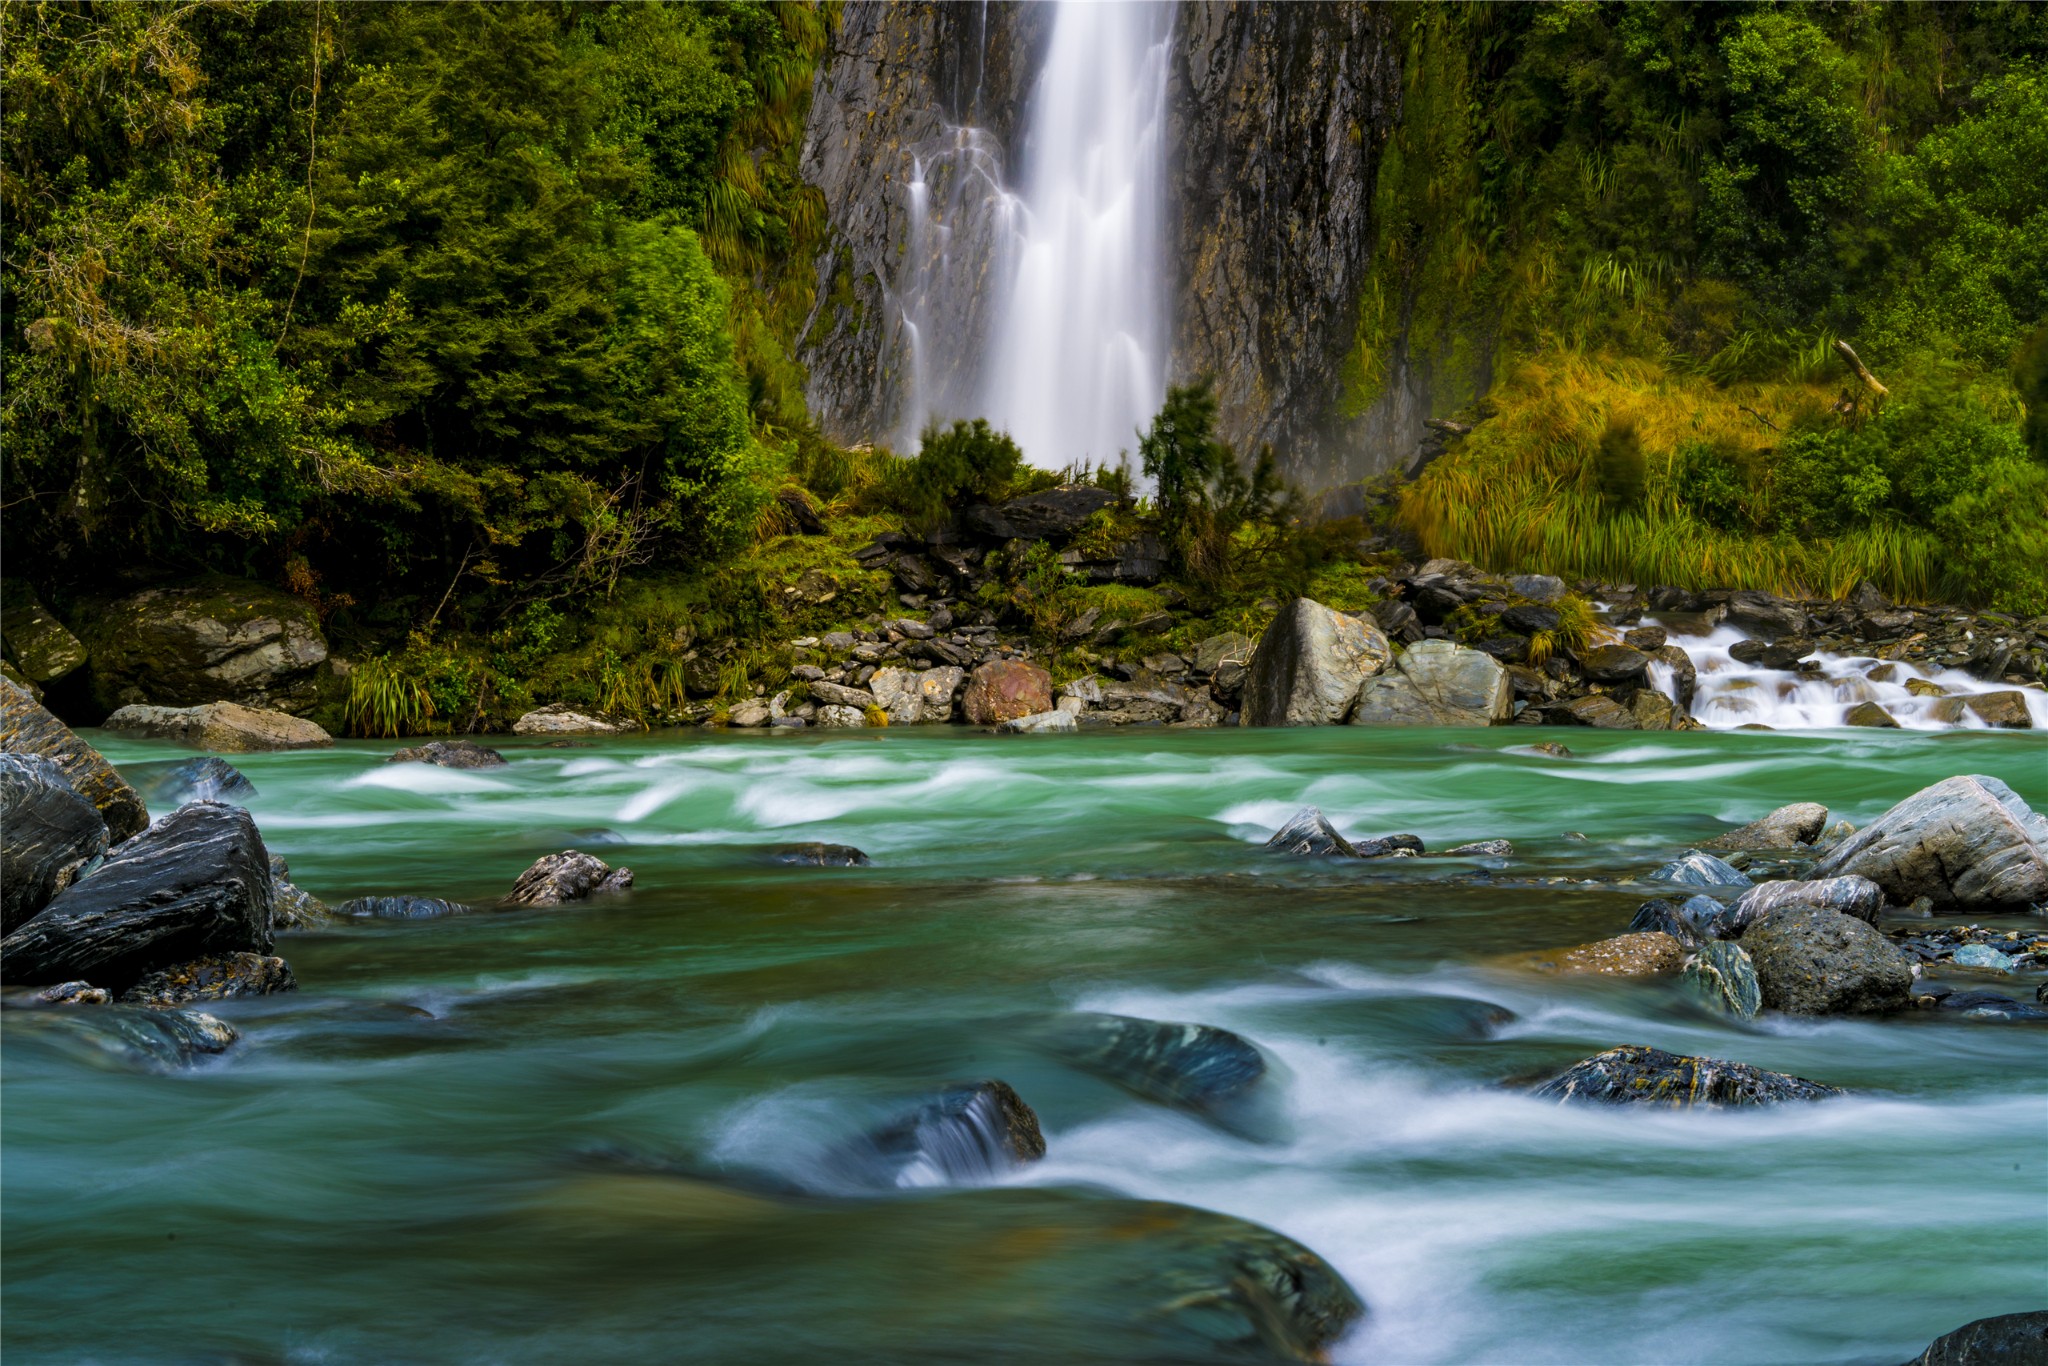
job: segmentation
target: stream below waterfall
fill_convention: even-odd
[[[225,1055],[168,1075],[103,1068],[14,1029],[4,1056],[5,1320],[8,1362],[1112,1362],[1184,1360],[1159,1328],[1176,1253],[1139,1222],[1101,1222],[1118,1195],[1182,1203],[1267,1224],[1327,1258],[1369,1306],[1332,1359],[1359,1363],[1897,1363],[1967,1319],[2048,1305],[2048,1069],[2041,1028],[1926,1013],[1890,1019],[1735,1022],[1702,1014],[1671,984],[1573,984],[1488,970],[1487,956],[1616,935],[1651,889],[1631,882],[1690,844],[1791,800],[1817,800],[1856,824],[1944,776],[1982,772],[2048,804],[2048,747],[2030,733],[1161,730],[1015,738],[933,729],[812,734],[654,736],[559,750],[503,739],[509,767],[476,773],[382,762],[393,744],[235,757],[260,791],[247,805],[299,884],[327,901],[398,891],[488,903],[536,856],[574,845],[636,870],[636,890],[607,902],[409,922],[359,921],[279,938],[300,990],[211,1007],[244,1035]],[[1150,1102],[1030,1048],[1024,1023],[1076,1008],[1229,1027],[1266,1051],[1270,1127],[1236,1133]],[[1007,1173],[837,1199],[770,1201],[749,1190],[807,1184],[847,1139],[950,1082],[1010,1082],[1042,1121],[1047,1157]],[[1849,1088],[1844,1100],[1745,1112],[1649,1112],[1543,1103],[1501,1085],[1625,1042],[1735,1059]],[[1489,837],[1514,841],[1509,859],[1287,860],[1259,848],[1274,827],[1311,802],[1348,833],[1415,832],[1433,849]],[[595,1148],[688,1162],[747,1182],[627,1179],[578,1159]],[[805,839],[858,845],[873,867],[779,867],[760,846]],[[181,757],[174,749],[87,734],[119,765]],[[2035,977],[1972,980],[2031,999]],[[1570,758],[1533,754],[1531,739],[1566,740]]]

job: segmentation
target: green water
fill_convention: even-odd
[[[2048,802],[2048,746],[2028,734],[1568,734],[1568,761],[1518,752],[1526,732],[1145,732],[1007,739],[945,731],[640,739],[573,751],[505,746],[511,767],[477,774],[379,762],[390,745],[238,758],[261,792],[247,804],[301,886],[329,900],[396,891],[488,902],[537,855],[574,844],[636,870],[637,890],[611,903],[416,922],[360,922],[279,939],[302,990],[217,1008],[244,1036],[228,1055],[172,1076],[97,1069],[14,1029],[4,1054],[4,1330],[7,1361],[1114,1361],[1178,1359],[1158,1317],[1187,1248],[1117,1195],[1176,1202],[1263,1222],[1327,1257],[1368,1303],[1368,1318],[1331,1353],[1339,1362],[1898,1362],[1969,1318],[2048,1305],[2048,1053],[2041,1028],[1941,1019],[1732,1023],[1701,1016],[1670,986],[1528,982],[1486,971],[1476,959],[1620,933],[1645,891],[1620,885],[1709,833],[1790,800],[1819,800],[1859,824],[1922,785],[1964,771],[2000,776],[2037,807]],[[987,1185],[785,1201],[708,1183],[616,1175],[574,1157],[603,1146],[804,1187],[838,1144],[949,1081],[1009,1080],[1043,1121],[1048,1158]],[[1029,1024],[1074,1007],[1226,1026],[1258,1042],[1272,1061],[1269,1129],[1238,1135],[1139,1098],[1032,1049]],[[1716,1054],[1852,1088],[1847,1101],[1759,1113],[1645,1113],[1541,1104],[1497,1085],[1623,1042]],[[1296,807],[1316,803],[1349,833],[1417,832],[1434,848],[1491,836],[1514,840],[1513,859],[1317,864],[1271,859],[1257,846]],[[819,839],[859,845],[872,868],[779,867],[758,857],[764,843]],[[101,738],[118,764],[178,757],[173,750]]]

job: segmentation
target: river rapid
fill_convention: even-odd
[[[1267,1224],[1327,1258],[1369,1306],[1332,1358],[1357,1363],[1898,1363],[1967,1319],[2048,1305],[2048,1057],[2041,1028],[1925,1014],[1884,1020],[1734,1022],[1700,1013],[1670,984],[1576,984],[1501,974],[1480,959],[1619,934],[1650,889],[1630,883],[1695,841],[1799,799],[1861,825],[1922,786],[1961,772],[1998,776],[2037,808],[2048,802],[2048,745],[2015,732],[1161,731],[1012,738],[930,729],[816,734],[658,736],[558,750],[504,741],[509,767],[475,773],[382,762],[390,744],[235,757],[260,791],[247,805],[300,886],[329,901],[400,891],[486,904],[538,855],[574,846],[636,871],[632,894],[589,904],[413,922],[357,921],[278,939],[301,990],[212,1007],[244,1036],[226,1055],[169,1075],[104,1069],[18,1030],[4,1053],[5,1341],[12,1362],[1122,1361],[1174,1359],[1154,1335],[1163,1253],[1139,1230],[1095,1216],[1113,1194],[1179,1202]],[[772,1200],[749,1191],[807,1184],[846,1139],[948,1082],[1007,1080],[1042,1120],[1047,1158],[967,1188],[926,1177],[859,1199]],[[1223,1026],[1267,1053],[1270,1124],[1236,1133],[1147,1101],[1031,1048],[1029,1023],[1074,1008]],[[1500,1085],[1626,1042],[1738,1060],[1850,1088],[1849,1099],[1755,1112],[1652,1112],[1540,1102]],[[1266,835],[1306,803],[1354,836],[1413,831],[1434,848],[1509,838],[1512,858],[1306,862],[1263,853]],[[738,1185],[624,1176],[580,1156],[603,1148],[749,1176]],[[871,868],[779,867],[760,847],[805,839],[858,845]],[[181,757],[175,750],[88,734],[119,765]],[[2031,999],[2034,978],[1975,981]],[[1531,739],[1565,740],[1571,758],[1535,755]]]

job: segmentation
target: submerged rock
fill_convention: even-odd
[[[775,863],[799,866],[869,866],[871,862],[868,856],[854,846],[820,843],[800,843],[773,847],[768,854]]]
[[[51,900],[96,866],[108,849],[108,831],[100,812],[76,789],[56,762],[42,755],[0,752],[0,934],[8,933],[46,907]]]
[[[101,723],[108,731],[141,738],[160,739],[214,751],[251,752],[329,747],[333,738],[316,723],[279,711],[255,708],[232,702],[220,702],[180,708],[146,705],[127,705],[115,711]]]
[[[505,766],[508,762],[498,750],[466,740],[442,741],[436,740],[423,745],[400,749],[389,756],[386,763],[421,762],[454,769],[479,769]]]
[[[8,1009],[6,1016],[10,1049],[23,1040],[37,1040],[90,1065],[162,1072],[187,1067],[202,1057],[221,1054],[240,1037],[227,1023],[202,1012],[113,1005],[94,1009]]]
[[[25,755],[40,755],[55,763],[78,793],[99,811],[106,825],[110,844],[117,845],[141,831],[150,823],[144,799],[108,762],[16,683],[0,677],[0,750]]]
[[[1936,1009],[1958,1013],[1965,1018],[2006,1022],[2048,1020],[2048,1010],[2041,1005],[2022,1002],[2000,993],[1981,991],[1943,993],[1933,999]]]
[[[1548,1099],[1668,1106],[1672,1108],[1769,1105],[1789,1101],[1819,1100],[1846,1094],[1840,1088],[1739,1063],[1703,1057],[1679,1055],[1644,1046],[1620,1046],[1589,1057],[1534,1090],[1533,1095]]]
[[[1256,1086],[1268,1068],[1259,1048],[1232,1032],[1207,1025],[1163,1022],[1108,1014],[1078,1013],[1063,1017],[1037,1033],[1041,1043],[1060,1058],[1110,1079],[1142,1096],[1178,1108],[1211,1115],[1234,1105]]]
[[[1731,937],[1740,937],[1749,926],[1773,909],[1794,904],[1826,908],[1875,925],[1885,906],[1885,893],[1876,883],[1859,876],[1840,876],[1802,881],[1771,881],[1750,887],[1735,901],[1724,922]]]
[[[281,957],[242,952],[207,957],[150,973],[120,994],[120,1002],[162,1008],[181,1006],[196,1001],[271,994],[297,990],[296,980],[287,962]]]
[[[1664,975],[1678,970],[1684,958],[1684,949],[1674,936],[1660,931],[1634,932],[1586,944],[1505,956],[1491,960],[1498,966],[1525,971],[1571,976],[1613,976],[1632,977]]]
[[[1359,684],[1349,723],[1355,725],[1411,726],[1416,725],[1479,727],[1503,723],[1510,719],[1512,699],[1507,672],[1490,655],[1446,641],[1424,639],[1393,658],[1393,666]]]
[[[154,773],[139,784],[150,800],[166,807],[175,807],[194,800],[229,801],[240,804],[259,795],[256,787],[244,774],[216,755],[205,755],[177,763]]]
[[[1879,1012],[1908,1006],[1913,978],[1909,958],[1869,924],[1831,909],[1793,904],[1769,911],[1746,929],[1742,942],[1756,968],[1764,1006],[1789,1013],[1814,1015]]]
[[[2048,1309],[2008,1314],[1976,1320],[1934,1340],[1923,1353],[1902,1366],[2041,1366],[2048,1361]]]
[[[1503,839],[1489,839],[1464,844],[1440,852],[1443,857],[1507,857],[1513,855],[1513,847],[1510,841]]]
[[[1779,808],[1759,819],[1701,844],[1700,849],[1715,851],[1752,851],[1790,849],[1813,844],[1827,823],[1828,808],[1818,803],[1792,803]]]
[[[1761,989],[1754,966],[1746,951],[1739,945],[1729,941],[1711,940],[1702,944],[1681,971],[1682,980],[1704,1003],[1743,1019],[1753,1019],[1762,1006]]]
[[[1728,863],[1699,849],[1694,849],[1672,862],[1647,875],[1643,881],[1693,886],[1724,887],[1751,885],[1751,879]]]
[[[508,906],[551,906],[630,890],[635,879],[629,868],[615,869],[593,856],[571,849],[538,860],[521,874],[503,901]]]
[[[1391,647],[1375,622],[1342,614],[1306,598],[1297,598],[1280,610],[1259,641],[1244,680],[1240,719],[1244,726],[1307,726],[1336,724],[1345,720],[1364,680],[1380,673],[1391,660]]]
[[[469,913],[473,907],[440,898],[408,895],[387,896],[355,898],[338,904],[333,911],[338,916],[409,920],[440,918],[444,916]]]
[[[2033,811],[2003,781],[1979,774],[1951,778],[1915,793],[1833,849],[1815,870],[1819,877],[1856,874],[1874,880],[1893,901],[1906,905],[1924,894],[1938,906],[2017,907],[2048,900],[2048,818]]]
[[[1006,1082],[995,1080],[951,1087],[914,1110],[870,1132],[863,1139],[836,1154],[829,1165],[855,1183],[887,1186],[954,1184],[985,1181],[1013,1167],[1042,1159],[1047,1147],[1036,1114]]]
[[[0,979],[28,984],[81,978],[117,991],[153,969],[217,952],[270,952],[273,896],[267,851],[247,811],[219,803],[192,803],[116,849],[99,869],[60,893],[47,908],[0,941]]]

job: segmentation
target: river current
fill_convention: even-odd
[[[583,905],[412,922],[358,921],[279,938],[301,990],[212,1008],[244,1035],[226,1055],[168,1075],[99,1068],[17,1030],[4,1054],[5,1332],[8,1361],[1116,1362],[1147,1359],[1157,1251],[1143,1234],[1090,1221],[1112,1194],[1178,1202],[1265,1223],[1326,1257],[1369,1306],[1332,1359],[1359,1363],[1898,1363],[1967,1319],[2048,1305],[2048,1057],[2039,1028],[1947,1017],[1738,1023],[1701,1014],[1673,986],[1517,978],[1481,959],[1619,934],[1650,890],[1630,883],[1694,841],[1798,799],[1861,825],[1918,788],[1959,772],[2001,777],[2037,808],[2048,802],[2048,747],[2028,733],[1532,733],[1570,744],[1568,759],[1531,753],[1532,731],[1133,731],[1015,738],[930,730],[641,738],[557,750],[504,740],[509,767],[477,773],[382,763],[390,744],[235,758],[260,790],[247,804],[300,885],[328,901],[401,891],[485,904],[539,854],[576,846],[636,871],[632,894]],[[1047,1158],[970,1188],[917,1183],[859,1200],[771,1201],[716,1182],[628,1180],[578,1155],[621,1150],[802,1186],[845,1139],[948,1082],[1007,1080],[1043,1122]],[[1267,1052],[1272,1125],[1235,1133],[1140,1098],[1031,1049],[1024,1023],[1076,1008],[1228,1027]],[[1542,1103],[1503,1085],[1626,1042],[1734,1059],[1850,1088],[1849,1099],[1762,1111],[1653,1112]],[[1489,837],[1514,841],[1512,858],[1305,862],[1264,854],[1265,836],[1307,803],[1354,836],[1413,831],[1434,850]],[[807,839],[858,845],[871,868],[780,867],[761,846]],[[90,735],[120,765],[180,757],[171,749]],[[2031,998],[2033,980],[1972,981]]]

